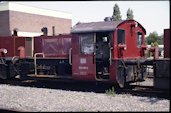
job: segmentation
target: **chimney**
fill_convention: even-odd
[[[41,30],[43,33],[43,35],[47,35],[48,34],[48,30],[47,27],[43,27]]]
[[[18,36],[18,30],[19,29],[15,28],[13,30],[13,35],[11,36]]]
[[[55,26],[52,26],[52,33],[54,37],[55,35]]]

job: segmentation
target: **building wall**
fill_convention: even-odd
[[[41,30],[41,28],[46,27],[48,28],[48,35],[52,35],[52,26],[55,26],[55,34],[70,33],[70,30],[72,25],[72,21],[71,19],[67,19],[54,17],[39,15],[26,13],[14,11],[10,11],[10,20],[9,18],[10,26],[10,27],[11,32],[14,28],[18,28],[19,31],[24,32],[38,33],[42,33]]]
[[[43,27],[47,27],[48,29],[48,35],[52,35],[52,26],[55,26],[55,35],[62,34],[66,33],[64,34],[70,33],[70,32],[72,25],[72,15],[73,14],[64,12],[51,10],[38,8],[30,6],[27,6],[10,2],[6,3],[0,4],[0,36],[10,36],[13,34],[13,30],[14,28],[18,28],[18,36],[29,36],[27,37],[35,36],[39,36],[42,34],[43,34],[41,30]]]
[[[9,11],[0,11],[0,36],[6,36],[10,35],[9,26]]]

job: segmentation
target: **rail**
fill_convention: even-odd
[[[35,71],[35,75],[37,75],[37,69],[36,56],[39,55],[43,55],[43,59],[45,57],[44,53],[35,53],[34,55],[34,59]]]

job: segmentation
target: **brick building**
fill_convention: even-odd
[[[13,33],[13,29],[17,28],[18,30],[18,36],[38,36],[42,34],[41,28],[42,29],[43,27],[47,27],[48,31],[48,35],[52,35],[53,33],[52,27],[54,26],[55,30],[55,35],[60,34],[66,33],[70,33],[70,32],[72,25],[72,14],[70,13],[58,11],[51,10],[38,8],[36,7],[29,6],[18,4],[12,2],[8,2],[6,3],[0,3],[0,36],[11,36]]]

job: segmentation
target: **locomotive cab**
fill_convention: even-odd
[[[95,75],[96,80],[105,79],[109,79],[109,75],[110,57],[112,45],[112,40],[113,36],[112,32],[95,32],[97,33],[93,33],[79,34],[79,53],[86,56],[87,55],[91,55],[92,53],[92,59],[93,57],[92,63],[94,64],[96,72],[96,77]]]
[[[113,21],[99,22],[83,23],[79,23],[74,26],[71,31],[72,35],[72,54],[69,61],[72,61],[72,76],[74,79],[94,81],[106,81],[117,82],[122,87],[126,83],[145,80],[146,72],[146,67],[142,65],[139,65],[140,60],[145,59],[145,49],[146,49],[144,36],[146,32],[144,28],[137,22],[133,20],[123,20],[119,21]],[[130,61],[134,63],[131,64],[127,63]]]

